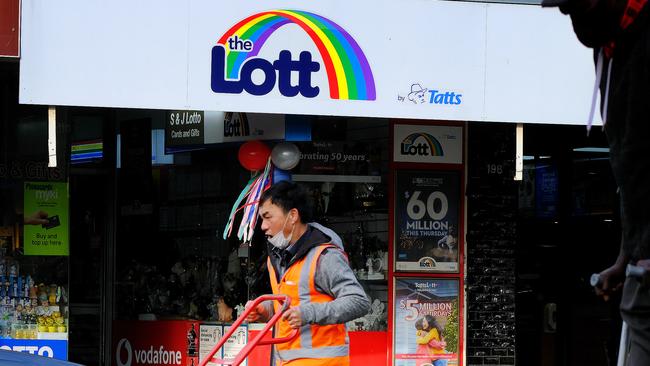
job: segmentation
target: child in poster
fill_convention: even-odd
[[[432,315],[426,315],[420,318],[415,322],[416,334],[416,341],[418,345],[416,351],[417,354],[427,354],[432,356],[430,362],[435,366],[447,366],[447,361],[442,359],[435,359],[436,355],[444,354],[446,344],[442,338],[443,329]],[[429,360],[420,359],[416,363],[417,366],[424,366],[429,364]]]

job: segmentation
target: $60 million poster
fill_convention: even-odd
[[[444,272],[457,273],[459,269],[459,228],[460,180],[458,172],[452,171],[430,171],[397,171],[395,182],[395,247],[396,271],[431,272]]]
[[[394,356],[396,366],[457,366],[459,357],[459,281],[455,279],[413,278],[397,278],[395,284]]]

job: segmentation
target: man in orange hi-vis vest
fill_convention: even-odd
[[[308,223],[312,220],[308,196],[304,188],[294,183],[280,181],[261,195],[259,212],[262,222],[261,228],[267,236],[268,259],[267,264],[273,293],[291,296],[291,308],[287,310],[276,327],[275,337],[286,337],[294,329],[299,329],[299,335],[290,342],[276,345],[273,351],[274,356],[272,361],[277,366],[349,366],[349,340],[345,323],[364,315],[370,310],[370,302],[350,267],[340,237],[332,231],[316,223]],[[248,317],[248,322],[267,321],[279,304],[261,303]]]

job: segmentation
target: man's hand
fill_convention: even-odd
[[[247,315],[246,321],[250,323],[264,321],[268,321],[269,315],[267,309],[262,302]],[[248,309],[252,303],[252,301],[247,301],[245,308]]]
[[[282,319],[288,321],[290,327],[294,329],[300,328],[302,326],[302,322],[301,313],[298,307],[291,307],[283,314]]]
[[[24,224],[29,225],[41,225],[46,224],[50,221],[47,220],[48,216],[48,213],[41,210],[35,212],[30,215],[25,215],[24,218]]]
[[[599,273],[600,279],[600,285],[595,287],[596,294],[599,296],[602,296],[605,301],[608,301],[611,294],[619,290],[623,285],[623,281],[625,277],[625,267],[618,264],[612,266]]]
[[[638,260],[636,264],[638,267],[642,267],[643,268],[648,272],[650,272],[650,259],[644,259],[642,260]]]

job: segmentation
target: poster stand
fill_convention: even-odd
[[[409,121],[396,120],[391,123],[392,152],[390,186],[390,235],[391,239],[389,265],[389,365],[402,366],[463,366],[464,334],[464,305],[465,189],[465,124],[457,122]]]

